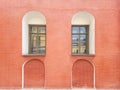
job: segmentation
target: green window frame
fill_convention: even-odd
[[[72,25],[72,55],[85,55],[89,54],[89,25]]]
[[[29,54],[34,54],[37,55],[35,54],[44,55],[46,54],[46,25],[29,25]]]

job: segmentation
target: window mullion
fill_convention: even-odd
[[[88,27],[86,27],[87,32],[86,33],[86,40],[87,38],[86,42],[86,46],[87,50],[86,48],[88,55],[89,53],[89,34]]]
[[[32,42],[32,35],[30,31],[30,37],[29,35],[30,39],[30,43],[29,41],[30,45],[29,53],[30,52],[31,54],[32,49],[32,45],[33,47]]]
[[[80,43],[80,34],[81,36],[80,31],[80,26],[79,28],[79,55],[80,53],[80,46],[81,48]]]
[[[39,37],[38,30],[38,26],[37,29],[37,39],[36,43],[37,53],[39,53],[39,46],[38,48],[39,44]]]

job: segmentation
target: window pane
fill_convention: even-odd
[[[45,54],[45,48],[39,48],[39,53],[44,54]]]
[[[41,36],[40,40],[45,40],[45,36]]]
[[[86,41],[80,41],[80,46],[86,46]]]
[[[72,27],[72,33],[79,33],[79,27]]]
[[[31,34],[31,38],[30,42],[31,46],[30,47],[30,51],[32,54],[37,53],[37,35],[35,34]]]
[[[40,35],[39,33],[39,40],[43,40],[42,41],[44,40],[45,42],[45,35]]]
[[[32,35],[32,40],[37,40],[37,35],[33,34]]]
[[[37,33],[37,27],[35,26],[33,26],[31,32],[32,33]]]
[[[82,54],[86,53],[86,46],[80,46],[80,53]]]
[[[37,53],[37,48],[36,47],[32,47],[31,50],[32,55],[33,54]]]
[[[74,41],[78,41],[79,39],[79,35],[72,35],[72,40]]]
[[[86,27],[80,27],[80,33],[86,33]]]
[[[40,41],[39,47],[43,47],[44,46],[45,48],[45,41]]]
[[[72,43],[78,43],[79,41],[79,35],[72,35]]]
[[[45,46],[45,36],[39,35],[38,38],[38,47],[42,47]]]
[[[36,41],[37,40],[33,41],[32,46],[32,47],[36,47],[37,46]]]
[[[86,41],[86,35],[80,35],[80,41]]]
[[[36,46],[37,39],[37,35],[33,34],[31,36],[31,45],[32,43],[31,47],[36,47],[37,45]]]
[[[38,27],[38,33],[45,33],[45,27]]]
[[[72,48],[72,53],[74,54],[78,54],[79,52],[79,47],[75,46],[73,47]]]

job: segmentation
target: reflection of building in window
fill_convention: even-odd
[[[32,54],[45,54],[45,34],[46,30],[45,26],[37,25],[30,25],[29,28],[29,37],[30,35],[29,39],[30,37],[29,42],[29,53]]]
[[[86,25],[82,26],[84,25],[80,26],[74,26],[73,24],[72,29],[72,54],[88,54],[88,26]]]

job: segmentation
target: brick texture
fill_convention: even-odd
[[[42,63],[38,60],[33,60],[29,61],[26,65],[25,63],[24,72],[24,87],[27,88],[43,88],[44,86],[45,76],[44,67],[43,63]]]
[[[0,88],[22,88],[22,66],[26,60],[37,59],[41,60],[44,64],[45,68],[45,83],[44,81],[45,88],[71,88],[72,82],[72,67],[74,63],[78,60],[83,59],[91,61],[95,66],[95,74],[96,88],[120,88],[120,0],[0,0]],[[29,11],[37,11],[43,14],[46,18],[46,56],[22,56],[22,17]],[[95,56],[75,56],[71,55],[71,21],[73,16],[80,11],[86,11],[92,14],[95,18]],[[34,70],[33,69],[42,67],[42,64],[36,61],[28,63],[28,67],[26,63],[25,71],[30,78],[25,78],[27,79],[27,81],[31,78],[33,80],[32,85],[29,82],[29,87],[30,86],[36,87],[40,83],[42,87],[40,80],[38,80],[41,73],[38,69]],[[28,88],[28,83],[25,82],[26,87]],[[34,73],[38,73],[35,78]],[[38,83],[34,81],[37,80],[39,81]],[[30,70],[32,71],[28,72],[26,70]]]
[[[73,66],[72,73],[72,83],[73,87],[78,88],[94,88],[94,69],[91,63],[85,60],[79,60],[75,62]]]

